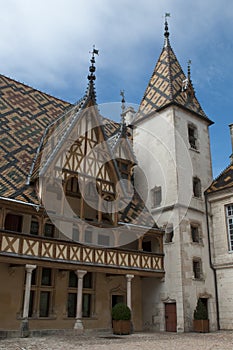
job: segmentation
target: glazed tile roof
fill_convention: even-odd
[[[59,130],[54,139],[55,145],[59,140],[59,138],[70,124],[73,118],[85,104],[87,94],[75,106],[69,103],[61,100],[16,81],[10,78],[0,75],[0,171],[0,197],[17,200],[26,203],[41,204],[35,192],[33,184],[29,184],[28,179],[37,176],[40,164],[40,151],[44,147],[49,136],[55,130]],[[120,221],[153,227],[157,227],[152,217],[141,198],[135,193],[130,203],[120,215]],[[119,129],[119,124],[109,119],[103,118],[105,136],[110,139]],[[61,125],[62,129],[57,127]]]
[[[233,187],[233,164],[230,164],[212,183],[206,191],[207,194],[215,192],[222,190],[228,189]]]
[[[169,39],[169,33],[165,31],[165,43],[161,53],[143,97],[136,117],[135,122],[163,108],[172,104],[175,104],[197,114],[199,117],[204,118],[207,122],[212,123],[207,117],[204,112],[195,95],[195,94],[190,77],[186,77],[171,47]]]
[[[26,185],[28,174],[42,136],[47,125],[54,121],[62,112],[71,106],[69,103],[56,98],[7,77],[0,75],[0,169],[0,196],[31,203],[38,203],[33,187]]]

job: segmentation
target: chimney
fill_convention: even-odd
[[[232,152],[230,156],[231,162],[232,164],[233,162],[233,124],[230,124],[229,126],[230,130],[231,142],[232,148]]]

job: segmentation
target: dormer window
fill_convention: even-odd
[[[79,186],[78,178],[73,176],[74,177],[70,177],[67,181],[66,186],[66,193],[67,195],[80,197],[81,196]]]

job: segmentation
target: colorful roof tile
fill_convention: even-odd
[[[212,183],[206,191],[207,194],[231,188],[233,188],[233,164],[230,164]]]
[[[165,40],[163,49],[154,70],[141,102],[135,121],[136,122],[143,119],[149,115],[162,109],[172,104],[174,104],[193,112],[211,124],[212,123],[205,114],[195,95],[190,76],[187,79],[177,59],[175,54],[170,45],[168,28],[166,21],[165,26]]]

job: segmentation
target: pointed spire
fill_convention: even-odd
[[[164,47],[170,46],[169,36],[170,34],[168,29],[168,25],[167,18],[170,17],[170,13],[165,13],[165,29],[164,36],[165,38],[164,43]]]
[[[121,109],[122,111],[121,116],[121,120],[122,126],[121,124],[122,131],[122,135],[125,136],[126,136],[126,128],[125,115],[124,110],[125,112],[125,99],[124,90],[122,90],[121,89],[120,94],[122,97],[121,104],[122,102]]]
[[[93,45],[93,49],[92,52],[90,52],[92,55],[90,60],[91,64],[89,68],[90,75],[89,73],[88,77],[89,83],[88,85],[87,94],[88,95],[95,99],[94,100],[96,103],[96,94],[95,89],[94,82],[96,79],[95,73],[96,69],[95,64],[95,55],[97,55],[99,54],[99,50],[95,49],[95,45]]]
[[[195,92],[191,80],[191,70],[190,66],[191,62],[188,63],[188,75],[184,74],[184,73],[170,44],[169,39],[169,34],[167,18],[171,16],[166,12],[165,19],[164,46],[155,67],[143,97],[136,117],[133,122],[137,122],[158,111],[172,104],[176,104],[197,114],[209,122],[211,122],[206,116],[195,95]]]

